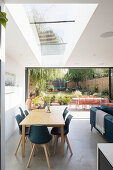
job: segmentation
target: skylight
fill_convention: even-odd
[[[32,51],[37,60],[39,61],[40,65],[45,66],[51,67],[64,66],[68,59],[71,55],[73,51],[76,52],[76,47],[77,43],[82,35],[90,20],[98,5],[99,4],[38,4],[22,5],[24,4],[17,5],[7,4],[6,6],[13,17],[20,30],[22,34]]]
[[[66,47],[66,46],[69,42],[69,36],[71,32],[69,31],[71,31],[70,27],[72,28],[74,24],[75,21],[74,8],[72,8],[72,5],[25,5],[25,7],[29,20],[30,24],[35,25],[38,35],[40,42],[40,44],[37,44],[41,46],[41,54],[44,55],[60,55],[64,54]]]

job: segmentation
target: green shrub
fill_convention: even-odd
[[[58,102],[61,106],[63,103],[63,97],[60,96],[58,99]]]
[[[48,95],[43,97],[44,103],[47,103],[45,104],[50,103],[56,102],[55,101],[55,95],[52,96]]]
[[[65,90],[68,92],[72,92],[72,88],[70,87],[69,87]]]
[[[52,85],[51,84],[48,88],[50,92],[51,90],[51,93],[54,89],[54,86]]]
[[[67,96],[62,96],[64,97],[60,96],[58,99],[58,103],[61,105],[65,105],[69,103],[70,103],[71,99],[71,98]]]
[[[105,88],[105,89],[102,90],[101,93],[102,96],[109,96],[109,90]]]
[[[55,95],[53,95],[50,99],[50,103],[54,103],[55,101]]]
[[[94,86],[93,91],[93,93],[98,93],[98,87],[96,86]]]
[[[36,96],[39,96],[40,92],[39,88],[36,88],[35,90]]]
[[[71,99],[70,97],[65,96],[63,99],[63,104],[65,105],[69,103],[70,103]]]

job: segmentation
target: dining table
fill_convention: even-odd
[[[62,110],[60,109],[52,109],[51,113],[47,113],[45,109],[34,109],[36,110],[32,110],[24,119],[20,124],[22,127],[22,157],[26,156],[25,155],[25,129],[26,127],[30,127],[32,125],[46,125],[48,127],[57,127],[61,128],[61,155],[63,158],[64,154],[64,128],[65,122],[62,115]]]

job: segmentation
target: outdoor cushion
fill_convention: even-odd
[[[109,114],[113,115],[113,107],[105,106],[107,105],[101,105],[101,110]]]
[[[104,103],[104,105],[111,107],[113,107],[113,103]]]

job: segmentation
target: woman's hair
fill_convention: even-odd
[[[34,92],[30,92],[29,97],[35,96],[37,94]]]

